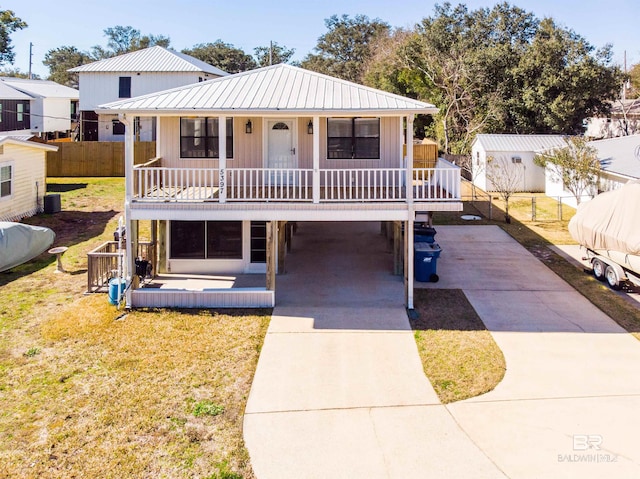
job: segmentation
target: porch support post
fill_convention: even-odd
[[[277,225],[277,221],[268,221],[266,225],[266,289],[270,291],[275,291],[276,269],[277,265],[276,262],[276,253]]]
[[[157,264],[155,267],[155,271],[158,273],[167,273],[167,220],[158,220],[158,239]]]
[[[123,275],[130,280],[133,278],[135,270],[135,253],[132,247],[133,222],[131,220],[131,203],[134,192],[134,180],[133,176],[134,156],[134,141],[133,122],[128,118],[126,114],[120,114],[119,119],[125,126],[125,193],[124,218],[126,231],[125,240],[125,255],[123,267]],[[131,307],[131,293],[135,285],[127,289],[125,296],[126,307]]]
[[[285,265],[286,247],[286,234],[285,234],[287,222],[283,221],[278,222],[277,253],[277,274],[284,274],[286,271]]]
[[[413,131],[414,115],[408,115],[406,121],[407,126],[406,135],[406,159],[407,157],[406,172],[407,176],[406,180],[407,202],[410,206],[410,211],[412,208],[414,194],[413,187],[413,180],[414,176],[413,169]]]
[[[218,116],[218,123],[219,147],[219,203],[225,203],[227,195],[226,188],[227,179],[226,164],[226,116]]]
[[[404,245],[402,239],[402,222],[398,221],[393,221],[393,247],[394,269],[394,275],[399,276],[403,275],[403,253]]]
[[[399,139],[399,163],[398,168],[404,168],[404,158],[405,154],[404,139],[404,117],[400,116],[398,120],[399,120],[399,125],[398,129],[400,138]]]
[[[414,309],[414,238],[413,234],[414,222],[411,217],[405,224],[404,244],[405,242],[405,269],[404,267],[405,275],[405,280],[406,302],[407,309]]]
[[[313,203],[320,203],[320,123],[319,116],[313,116],[313,168],[312,187]]]
[[[131,220],[130,223],[130,227],[127,228],[126,233],[127,238],[131,237],[130,238],[131,246],[131,250],[134,260],[134,262],[130,271],[132,285],[131,289],[139,289],[139,279],[136,274],[135,261],[138,255],[139,243],[139,220]]]

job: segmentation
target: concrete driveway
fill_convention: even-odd
[[[480,397],[445,406],[440,403],[424,375],[403,306],[402,279],[391,275],[391,257],[375,223],[335,224],[308,223],[300,225],[293,254],[288,257],[288,274],[277,277],[277,305],[260,357],[245,414],[245,440],[257,478],[304,478],[545,477],[640,477],[640,452],[635,437],[640,429],[640,344],[496,226],[439,226],[436,238],[444,250],[438,264],[439,283],[416,284],[420,287],[462,288],[503,351],[508,365],[504,380],[494,391]]]
[[[461,427],[507,476],[515,478],[559,477],[640,477],[640,450],[637,438],[640,428],[640,343],[547,268],[498,227],[488,226],[438,226],[437,240],[444,250],[438,265],[439,283],[419,285],[426,287],[461,288],[484,322],[505,355],[507,370],[503,381],[489,394],[446,406]]]
[[[505,477],[470,440],[440,402],[424,374],[403,304],[403,279],[392,275],[392,254],[388,252],[378,223],[301,223],[294,240],[294,251],[287,259],[287,274],[277,277],[277,304],[264,342],[245,413],[244,436],[257,479],[366,478],[483,477],[496,478]]]

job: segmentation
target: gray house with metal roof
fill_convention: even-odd
[[[459,168],[441,159],[435,168],[414,168],[412,147],[404,158],[403,146],[413,144],[413,121],[415,114],[433,114],[438,110],[432,105],[288,65],[276,65],[104,105],[98,112],[119,115],[126,128],[126,193],[127,267],[134,272],[134,257],[145,252],[137,232],[139,221],[151,221],[152,242],[157,251],[146,256],[164,279],[158,287],[133,287],[126,292],[129,306],[221,307],[272,306],[275,300],[275,276],[284,266],[287,239],[295,222],[312,221],[376,221],[392,223],[398,258],[404,257],[404,275],[407,307],[413,308],[413,234],[403,235],[401,231],[413,231],[413,223],[432,211],[461,211]],[[133,166],[134,117],[158,119],[157,159]],[[172,275],[205,278],[263,274],[265,287],[217,289],[214,282],[193,291],[170,280]],[[394,272],[403,272],[402,263],[399,259]]]
[[[592,141],[587,144],[596,149],[601,166],[600,175],[597,188],[592,191],[584,191],[581,201],[585,201],[602,192],[617,189],[628,182],[640,180],[640,135],[633,135]],[[571,193],[564,189],[561,181],[549,170],[546,175],[546,186],[545,191],[548,196],[555,197],[562,197],[564,203],[576,207],[576,202]]]
[[[116,115],[106,114],[98,115],[96,111],[99,105],[126,98],[130,98],[181,86],[209,80],[228,75],[224,71],[188,55],[159,46],[147,48],[84,65],[68,70],[79,75],[81,126],[81,139],[85,141],[124,141],[124,127],[118,120]],[[156,136],[156,125],[153,117],[136,122],[136,139],[142,141],[154,141]]]

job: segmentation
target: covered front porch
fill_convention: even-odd
[[[358,203],[425,202],[460,203],[460,168],[443,159],[438,159],[433,168],[367,168],[317,169],[245,168],[184,168],[163,166],[163,158],[155,158],[144,164],[133,167],[133,202],[144,203],[244,203],[276,202],[303,203]]]

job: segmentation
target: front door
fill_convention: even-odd
[[[267,120],[267,169],[288,170],[290,171],[270,171],[270,179],[272,184],[293,184],[295,176],[293,170],[297,169],[297,160],[295,126],[295,120]]]

